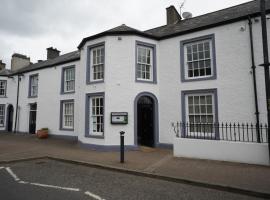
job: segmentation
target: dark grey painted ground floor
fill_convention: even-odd
[[[108,200],[133,199],[151,199],[155,200],[180,199],[192,199],[196,200],[201,199],[209,200],[214,199],[222,199],[249,200],[257,198],[210,189],[160,180],[138,176],[125,174],[106,170],[59,162],[45,159],[47,160],[37,160],[14,163],[0,166],[0,199],[10,200],[33,199],[43,200],[48,199],[104,199]],[[9,167],[10,171],[6,169]]]

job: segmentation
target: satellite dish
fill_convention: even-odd
[[[192,13],[188,12],[183,12],[182,16],[185,20],[186,19],[192,18]]]

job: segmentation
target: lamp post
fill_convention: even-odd
[[[267,109],[267,113],[268,131],[268,141],[269,157],[270,159],[270,127],[269,129],[270,123],[270,89],[269,70],[269,65],[270,67],[269,60],[268,47],[267,34],[266,15],[266,9],[265,0],[260,0],[261,18],[262,37],[263,53],[264,63],[259,66],[264,66],[265,80],[266,98]]]

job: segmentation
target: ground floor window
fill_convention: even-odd
[[[103,121],[104,121],[103,115],[104,111],[103,104],[103,97],[99,96],[101,97],[92,97],[90,101],[90,123],[91,127],[90,132],[92,135],[103,135],[103,129],[104,125]]]
[[[192,94],[187,96],[188,100],[187,103],[187,111],[188,121],[189,123],[195,125],[190,127],[190,131],[193,132],[197,131],[202,132],[200,131],[207,132],[211,132],[211,129],[214,122],[214,118],[213,105],[214,107],[213,100],[213,94]],[[200,130],[195,130],[195,129],[199,129]]]
[[[86,111],[87,109],[86,118],[86,137],[92,137],[103,138],[104,136],[104,93],[91,93],[86,95]]]
[[[0,127],[3,127],[4,126],[5,116],[5,106],[6,105],[2,104],[0,106]]]
[[[65,100],[61,101],[61,128],[64,129],[68,129],[73,130],[74,128],[74,100]]]
[[[208,136],[210,137],[215,136],[215,125],[218,121],[217,89],[204,89],[198,90],[182,91],[182,120],[185,124],[185,131],[183,132],[191,136],[194,134],[193,133],[197,136],[200,136],[200,132],[204,136]]]

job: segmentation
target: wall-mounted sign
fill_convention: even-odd
[[[111,112],[111,124],[128,124],[128,113],[126,112]]]

